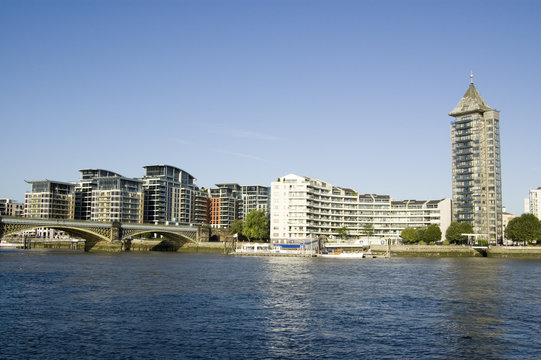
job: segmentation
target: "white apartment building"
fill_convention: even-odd
[[[415,200],[399,201],[393,201],[389,195],[366,194],[362,195],[351,189],[336,187],[324,181],[291,174],[280,178],[271,184],[271,242],[276,243],[296,242],[323,236],[331,239],[339,237],[337,229],[347,227],[349,238],[357,238],[368,235],[382,238],[399,239],[402,230],[408,227],[420,227],[435,224],[440,226],[443,236],[451,221],[451,199],[419,201]]]
[[[540,187],[536,189],[531,189],[529,193],[529,198],[525,199],[525,201],[524,212],[533,214],[539,218],[541,219],[541,187]]]

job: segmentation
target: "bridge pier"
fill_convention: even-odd
[[[131,239],[125,239],[121,240],[122,247],[121,245],[121,251],[125,252],[129,252],[131,249]]]
[[[94,242],[86,241],[85,244],[85,252],[120,252],[125,251],[123,248],[124,244],[120,241],[107,241],[103,240],[103,241]]]

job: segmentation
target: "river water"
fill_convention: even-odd
[[[0,359],[159,359],[163,358],[224,359],[526,359],[541,358],[541,261],[480,258],[404,258],[356,260],[270,257],[238,257],[215,254],[141,253],[103,254],[38,250],[22,251],[0,249]]]

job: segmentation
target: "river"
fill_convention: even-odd
[[[477,258],[402,258],[354,260],[270,257],[239,257],[215,254],[141,253],[97,254],[79,252],[40,250],[0,250],[0,359],[185,359],[449,359],[532,359],[541,357],[541,260]]]

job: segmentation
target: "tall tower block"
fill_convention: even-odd
[[[453,221],[468,222],[472,225],[476,234],[484,234],[479,238],[486,238],[492,243],[500,243],[503,237],[501,177],[501,165],[499,111],[489,107],[476,89],[472,81],[466,92],[458,104],[448,115],[455,118],[451,123],[452,167],[452,179]]]

